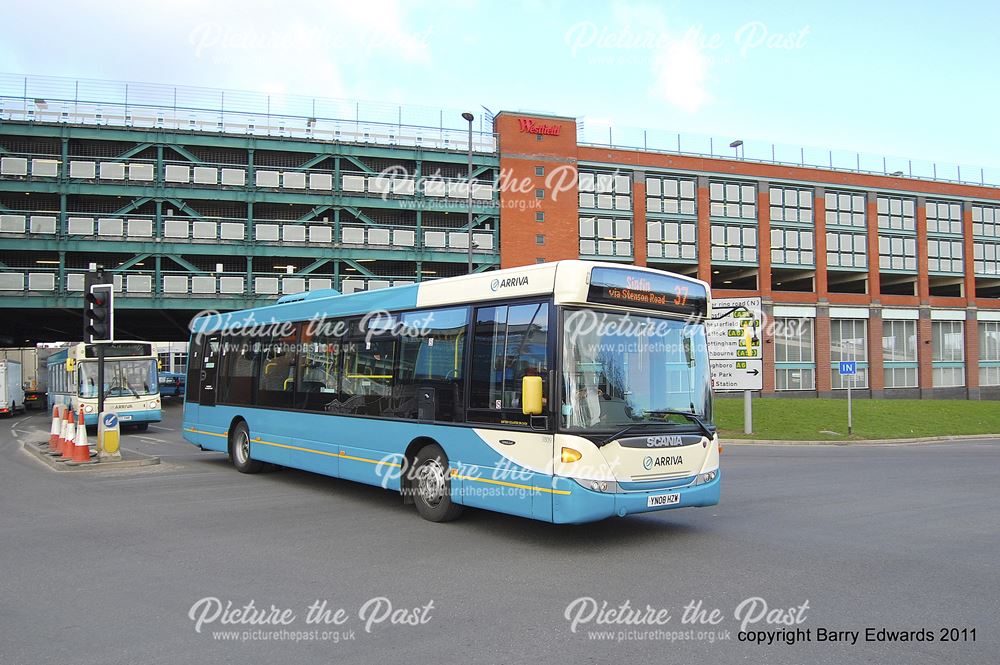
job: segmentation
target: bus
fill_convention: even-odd
[[[720,494],[719,441],[713,421],[711,379],[704,321],[711,315],[709,285],[685,276],[623,264],[567,260],[346,295],[327,290],[285,296],[269,306],[227,313],[207,312],[193,320],[182,434],[191,445],[228,454],[237,471],[255,474],[272,464],[375,485],[398,493],[429,521],[456,519],[465,507],[481,508],[557,523],[579,523],[652,511],[718,504]]]
[[[123,426],[133,426],[140,430],[148,429],[149,424],[161,421],[161,404],[157,374],[157,360],[150,343],[134,341],[118,341],[105,344],[104,394],[106,411],[116,411]],[[75,414],[83,407],[86,426],[96,427],[98,416],[98,369],[96,344],[74,343],[51,354],[47,359],[48,381],[48,409],[59,403],[72,409]]]

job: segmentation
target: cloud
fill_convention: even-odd
[[[680,40],[669,44],[660,50],[653,62],[653,80],[651,92],[654,96],[687,113],[695,113],[711,100],[707,87],[708,60],[697,44],[690,40]]]

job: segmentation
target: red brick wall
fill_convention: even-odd
[[[574,119],[525,114],[500,113],[494,120],[494,127],[499,136],[501,183],[500,255],[502,268],[533,264],[540,258],[549,261],[579,258],[579,252],[576,123]],[[539,135],[522,131],[521,119],[559,128],[559,136]],[[535,238],[539,233],[545,236],[545,245],[538,245]],[[536,166],[544,166],[545,176],[535,176]],[[535,189],[546,190],[542,200],[536,198]],[[544,212],[545,222],[536,221],[536,212]],[[570,186],[564,191],[559,191],[564,184]]]
[[[968,318],[965,322],[965,358],[966,386],[970,389],[974,389],[979,388],[979,374],[978,321]]]
[[[831,343],[830,320],[829,316],[818,313],[814,323],[815,347],[816,377],[817,391],[821,393],[832,391],[832,386],[830,365],[831,361]]]
[[[921,318],[917,323],[918,363],[919,361],[919,385],[921,389],[929,389],[933,387],[932,356],[932,321],[928,318]]]
[[[817,195],[814,199],[814,223],[815,229],[814,242],[816,265],[815,287],[818,298],[823,299],[828,298],[827,259],[827,247],[825,217],[825,195],[823,190],[817,190]]]
[[[633,256],[635,265],[647,266],[647,237],[646,214],[646,190],[645,179],[641,182],[633,182],[632,192],[633,208]]]
[[[766,187],[759,187],[757,204],[758,228],[758,257],[759,261],[758,282],[758,288],[762,297],[770,297],[772,289],[771,276],[771,257],[770,216],[769,194]]]
[[[873,311],[870,315],[868,326],[869,364],[869,389],[874,390],[884,390],[884,372],[882,340],[883,336],[883,319]]]

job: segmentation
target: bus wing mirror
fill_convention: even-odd
[[[543,408],[543,381],[541,376],[524,376],[522,379],[522,412],[526,415],[541,415]]]

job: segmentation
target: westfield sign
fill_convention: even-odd
[[[559,136],[561,131],[561,126],[538,123],[530,119],[521,118],[519,121],[520,132],[540,135]]]

